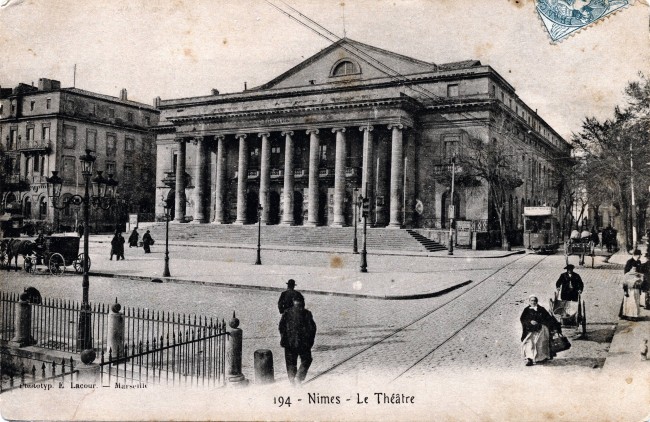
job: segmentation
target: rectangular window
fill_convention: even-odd
[[[46,100],[46,109],[50,109],[51,107],[51,99],[49,98],[47,99]]]
[[[63,166],[62,177],[66,183],[74,183],[76,180],[76,169],[75,167],[76,161],[75,157],[65,156],[63,158]]]
[[[50,126],[43,126],[42,129],[42,140],[47,141],[51,140],[50,139]]]
[[[92,103],[91,108],[90,114],[94,116],[96,115],[96,106],[97,105],[93,104]]]
[[[10,135],[9,140],[8,149],[15,149],[17,146],[17,129],[10,129]]]
[[[34,128],[32,127],[28,127],[26,131],[26,135],[27,141],[35,140],[34,139]]]
[[[175,175],[176,172],[177,162],[177,153],[173,153],[172,160],[172,171]]]
[[[458,84],[451,84],[447,86],[447,96],[450,97],[458,97],[459,95],[459,88]]]
[[[123,176],[124,180],[131,180],[133,177],[133,167],[130,165],[125,165],[124,167],[124,171]]]
[[[134,116],[132,112],[128,112],[130,113],[127,113],[127,118],[128,122],[133,122],[134,118]]]
[[[271,167],[277,167],[280,165],[281,161],[281,147],[279,146],[272,146],[271,151],[271,155],[270,159]]]
[[[132,138],[127,138],[129,137],[125,138],[125,150],[126,152],[130,152],[134,151],[135,147],[135,140]]]
[[[111,174],[115,175],[115,162],[111,161],[107,161],[106,164],[106,174]]]
[[[108,113],[108,114],[110,118],[114,118],[115,116],[115,109],[113,108],[109,108]]]
[[[116,135],[111,133],[107,133],[106,138],[106,151],[107,155],[115,155],[116,149],[116,145],[117,141],[116,139]]]
[[[76,127],[72,126],[69,126],[65,125],[64,128],[64,147],[67,148],[74,148],[76,144]]]
[[[249,162],[251,167],[256,167],[260,165],[260,148],[252,148],[250,151],[250,160]]]
[[[149,116],[145,116],[145,124],[146,126],[150,126],[150,118]]]
[[[459,139],[456,137],[452,137],[450,138],[445,138],[443,145],[443,155],[446,160],[449,160],[454,157],[458,156],[459,150]]]
[[[96,148],[97,134],[96,130],[87,129],[86,140],[86,148],[94,151],[98,150]]]
[[[319,157],[321,162],[326,162],[327,160],[327,145],[320,145],[319,150]]]
[[[34,111],[35,105],[35,101],[31,101],[30,104],[30,111]]]
[[[33,172],[39,172],[40,170],[39,163],[40,165],[40,157],[34,157],[33,164]]]

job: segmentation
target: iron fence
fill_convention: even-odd
[[[0,292],[0,340],[5,341],[9,341],[14,337],[15,327],[15,305],[19,299],[19,293]]]
[[[74,375],[78,372],[75,368],[75,362],[71,356],[69,359],[63,359],[58,363],[54,360],[50,361],[8,353],[4,349],[0,354],[0,393],[19,388],[40,388],[47,389],[58,381],[66,381],[66,379],[72,382]]]
[[[201,387],[220,387],[225,385],[226,339],[227,334],[225,321],[209,326],[188,330],[168,333],[164,336],[153,337],[151,342],[125,344],[122,354],[113,355],[112,348],[106,354],[102,351],[100,363],[102,384],[120,388],[124,386],[141,386],[149,383]]]

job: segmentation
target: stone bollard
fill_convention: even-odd
[[[265,349],[255,350],[254,355],[255,383],[258,384],[266,384],[274,382],[274,375],[273,356],[271,350]]]
[[[242,349],[243,333],[239,327],[239,321],[233,311],[233,317],[229,323],[229,325],[232,329],[229,333],[227,343],[226,360],[227,358],[227,374],[226,379],[230,387],[240,387],[245,386],[249,383],[241,372],[242,360]]]
[[[108,318],[107,354],[111,350],[111,355],[114,360],[124,356],[124,324],[125,326],[124,314],[120,312],[121,306],[117,301],[111,306]]]
[[[16,303],[15,310],[16,315],[15,324],[15,336],[10,342],[11,346],[23,347],[35,344],[36,342],[31,335],[31,320],[32,310],[31,308],[32,304],[28,302],[29,295],[26,292],[22,292],[19,297],[19,302]]]

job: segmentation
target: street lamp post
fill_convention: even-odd
[[[359,195],[359,203],[361,204],[362,208],[363,227],[362,246],[360,266],[360,272],[367,273],[367,250],[366,246],[367,232],[367,221],[369,210],[369,199]]]
[[[164,210],[166,218],[166,224],[165,251],[164,266],[163,277],[170,277],[169,262],[168,234],[169,230],[169,222],[171,214],[172,206],[170,199],[167,199],[163,205]]]
[[[353,203],[353,208],[354,228],[353,251],[354,254],[359,254],[358,250],[357,229],[357,218],[358,220],[357,213],[357,209],[360,204],[358,201],[359,201],[358,189],[356,187],[354,190],[355,200]]]
[[[256,258],[255,265],[262,265],[261,258],[261,213],[263,209],[263,207],[259,203],[257,209],[258,228],[257,249],[257,254]]]
[[[449,228],[448,251],[448,255],[453,255],[453,224],[455,212],[454,195],[455,173],[455,157],[452,157],[451,161],[452,167],[451,174],[452,172],[451,185],[450,199],[449,216]]]
[[[102,209],[107,210],[114,204],[115,192],[118,182],[112,179],[112,174],[105,180],[101,171],[97,171],[97,177],[92,180],[93,189],[92,196],[90,190],[91,178],[96,157],[90,154],[91,150],[87,149],[85,155],[79,157],[81,164],[82,173],[85,183],[84,197],[76,194],[64,200],[62,205],[57,205],[57,201],[61,195],[63,180],[58,175],[58,171],[52,171],[52,177],[46,178],[48,192],[52,205],[56,209],[64,209],[71,204],[83,206],[84,229],[82,295],[82,303],[77,334],[77,349],[82,350],[81,361],[87,364],[93,362],[96,356],[93,346],[92,331],[92,315],[89,300],[89,223],[90,205],[98,206]]]

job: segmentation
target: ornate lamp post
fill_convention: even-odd
[[[451,171],[452,175],[451,184],[450,200],[449,215],[449,228],[448,251],[448,255],[453,255],[453,224],[455,213],[454,195],[455,173],[455,157],[451,157]]]
[[[261,259],[261,213],[263,209],[263,208],[259,203],[257,209],[258,228],[257,249],[257,255],[255,265],[260,265],[262,264]]]
[[[92,316],[89,301],[89,268],[88,264],[89,248],[89,213],[91,204],[105,210],[109,209],[114,203],[115,193],[118,182],[113,179],[110,173],[108,179],[103,178],[101,170],[97,172],[97,176],[92,181],[92,196],[91,192],[91,177],[93,173],[93,167],[96,157],[90,154],[91,150],[87,149],[85,155],[79,157],[81,164],[82,175],[85,182],[84,197],[76,194],[64,200],[61,205],[56,205],[61,195],[63,181],[58,175],[58,171],[52,171],[52,177],[46,178],[48,194],[55,209],[64,209],[71,204],[78,205],[83,205],[84,231],[83,275],[82,284],[83,294],[77,336],[77,349],[82,350],[82,362],[91,363],[96,357],[92,342]]]
[[[354,254],[358,254],[357,227],[357,222],[358,216],[357,211],[358,213],[358,207],[361,205],[359,201],[360,196],[358,194],[358,190],[356,187],[354,190],[355,197],[356,197],[354,202],[353,203],[354,233],[353,248],[353,252]]]
[[[363,226],[362,248],[361,255],[360,268],[360,272],[367,273],[367,251],[366,247],[367,231],[367,220],[369,213],[369,198],[364,198],[360,195],[358,200],[362,210]]]
[[[169,256],[168,241],[169,223],[171,215],[171,211],[173,206],[172,200],[171,202],[169,198],[164,201],[163,206],[166,218],[165,248],[164,269],[163,273],[163,277],[170,277],[169,264]]]

